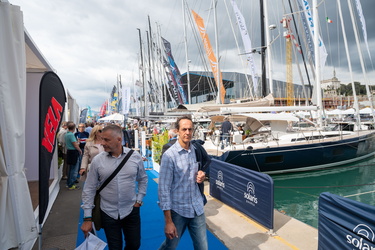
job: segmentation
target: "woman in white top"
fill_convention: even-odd
[[[81,176],[81,180],[85,181],[86,177],[85,175],[89,170],[90,165],[93,158],[98,154],[104,150],[103,146],[101,144],[101,137],[102,127],[98,125],[97,125],[92,128],[89,138],[86,140],[86,144],[84,150],[84,154],[82,158],[81,168],[80,169],[79,173]]]

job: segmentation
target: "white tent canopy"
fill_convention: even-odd
[[[342,115],[343,114],[343,110],[337,109],[333,110],[326,111],[327,116],[328,115]]]
[[[117,113],[98,119],[99,122],[111,122],[124,123],[124,119],[125,119],[124,115],[119,113]],[[130,118],[128,118],[127,117],[126,122],[134,122],[134,119]]]
[[[355,109],[354,108],[350,108],[350,109],[345,110],[341,113],[344,114],[355,114]]]
[[[361,109],[359,113],[362,114],[371,114],[372,112],[371,113],[371,108],[367,107],[368,108]]]
[[[34,216],[32,204],[25,172],[25,148],[26,104],[26,68],[25,43],[23,19],[19,6],[12,5],[7,2],[0,2],[0,54],[5,56],[0,56],[0,67],[2,71],[0,75],[0,245],[2,249],[8,249],[12,248],[29,249],[24,246],[35,241],[38,233]]]
[[[119,113],[117,113],[98,119],[99,122],[108,122],[112,121],[123,122],[124,120],[124,115],[123,115]]]

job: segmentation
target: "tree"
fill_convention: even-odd
[[[341,84],[339,90],[338,88],[338,92],[340,95],[349,96],[353,96],[353,92],[351,83],[350,83],[346,85],[345,84]],[[366,95],[366,88],[365,86],[360,84],[360,82],[354,82],[355,90],[356,94],[359,95]]]

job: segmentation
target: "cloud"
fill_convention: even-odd
[[[31,1],[11,0],[11,4],[20,5],[24,15],[25,26],[42,53],[56,70],[66,87],[82,109],[88,105],[94,110],[98,110],[105,99],[109,97],[112,86],[116,84],[117,76],[121,75],[123,85],[131,86],[139,77],[138,65],[140,53],[140,48],[138,28],[141,30],[143,54],[146,58],[148,19],[149,15],[154,42],[160,35],[171,42],[173,55],[182,73],[187,70],[185,54],[183,19],[181,1],[159,0],[126,1],[114,0],[103,1],[95,0],[85,1],[63,0],[45,0]],[[319,7],[322,37],[329,53],[326,67],[323,74],[324,78],[332,78],[334,68],[338,77],[344,84],[350,81],[344,49],[340,22],[335,1],[321,3]],[[229,0],[218,2],[217,16],[221,70],[250,73],[247,67],[242,64],[240,54],[244,52],[242,43]],[[202,71],[208,69],[203,66],[201,58],[206,56],[197,48],[201,42],[199,37],[194,37],[195,24],[189,15],[192,8],[205,20],[207,30],[212,44],[215,49],[214,14],[210,1],[185,0],[189,9],[186,13],[186,28],[188,40],[188,55],[190,62],[190,71]],[[270,24],[276,24],[277,29],[270,33],[276,39],[272,46],[274,79],[285,81],[285,39],[283,35],[284,30],[280,22],[284,14],[290,12],[289,6],[284,6],[283,1],[271,0],[268,5]],[[259,1],[235,0],[246,20],[246,24],[254,48],[260,48]],[[355,80],[362,81],[361,67],[350,20],[347,4],[342,3],[353,69],[355,73]],[[375,25],[375,19],[371,12],[375,6],[375,1],[361,0],[363,11],[366,20],[369,44],[372,49],[375,44],[375,29],[370,28]],[[374,76],[373,67],[369,62],[367,52],[363,51],[370,80]],[[257,69],[260,76],[260,54],[254,54],[254,59],[257,63]],[[294,76],[295,82],[300,82],[296,69]],[[334,22],[328,25],[325,20],[327,16]],[[360,36],[362,40],[361,26],[357,17]],[[235,34],[240,47],[238,50],[233,33]]]

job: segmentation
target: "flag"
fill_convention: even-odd
[[[61,81],[57,75],[53,72],[46,72],[41,79],[39,98],[39,224],[43,224],[44,217],[48,207],[49,199],[49,182],[51,162],[56,146],[56,136],[59,130],[64,111],[66,100],[65,90]]]
[[[247,59],[249,63],[255,94],[258,87],[258,80],[256,77],[256,67],[254,61],[252,50],[252,45],[251,41],[246,25],[245,20],[236,3],[234,0],[232,0],[231,3],[237,19],[237,23],[241,32],[242,40],[245,48]]]
[[[123,88],[122,89],[122,112],[124,115],[128,115],[130,108],[130,91],[131,91],[129,87],[125,87]]]
[[[114,84],[111,94],[111,99],[110,103],[111,111],[113,112],[117,112],[118,110],[117,111],[118,97],[117,88]]]
[[[361,0],[355,0],[356,4],[356,6],[358,14],[361,24],[362,28],[363,36],[366,46],[369,57],[371,61],[372,61],[369,47],[367,39],[367,32],[365,19],[363,14],[362,7],[360,1]]]
[[[305,35],[309,38],[307,38],[311,55],[314,61],[315,61],[314,55],[313,42],[313,38],[315,30],[314,22],[312,18],[312,16],[311,9],[307,0],[301,0],[297,2],[301,11],[304,13],[301,17],[303,22],[303,24],[305,31]],[[319,45],[318,45],[320,52],[320,60],[322,69],[325,65],[327,56],[328,56],[325,46],[322,40],[319,35]],[[319,32],[318,30],[315,32]]]
[[[167,66],[169,68],[170,76],[174,86],[175,92],[176,94],[177,92],[177,99],[175,99],[178,104],[187,104],[187,100],[184,89],[183,90],[181,79],[181,75],[178,67],[174,60],[171,50],[171,46],[169,42],[170,41],[168,41],[162,37],[163,42],[165,50],[165,52],[168,58],[168,63],[163,57],[164,61],[163,64]]]
[[[208,35],[207,35],[203,19],[195,12],[192,9],[192,13],[198,28],[198,30],[203,42],[204,48],[211,66],[212,72],[213,73],[218,90],[220,93],[220,97],[221,103],[224,103],[225,93],[226,91],[223,85],[222,80],[222,76],[221,72],[218,72],[218,63],[213,51]]]
[[[327,17],[326,18],[327,22],[329,23],[333,23],[333,21]]]
[[[87,116],[87,118],[92,118],[92,111],[90,106],[87,106],[88,111]]]
[[[99,116],[102,117],[106,114],[108,102],[107,99],[102,105],[99,112]]]
[[[86,123],[86,121],[88,110],[89,109],[85,108],[82,110],[81,111],[79,123]]]

